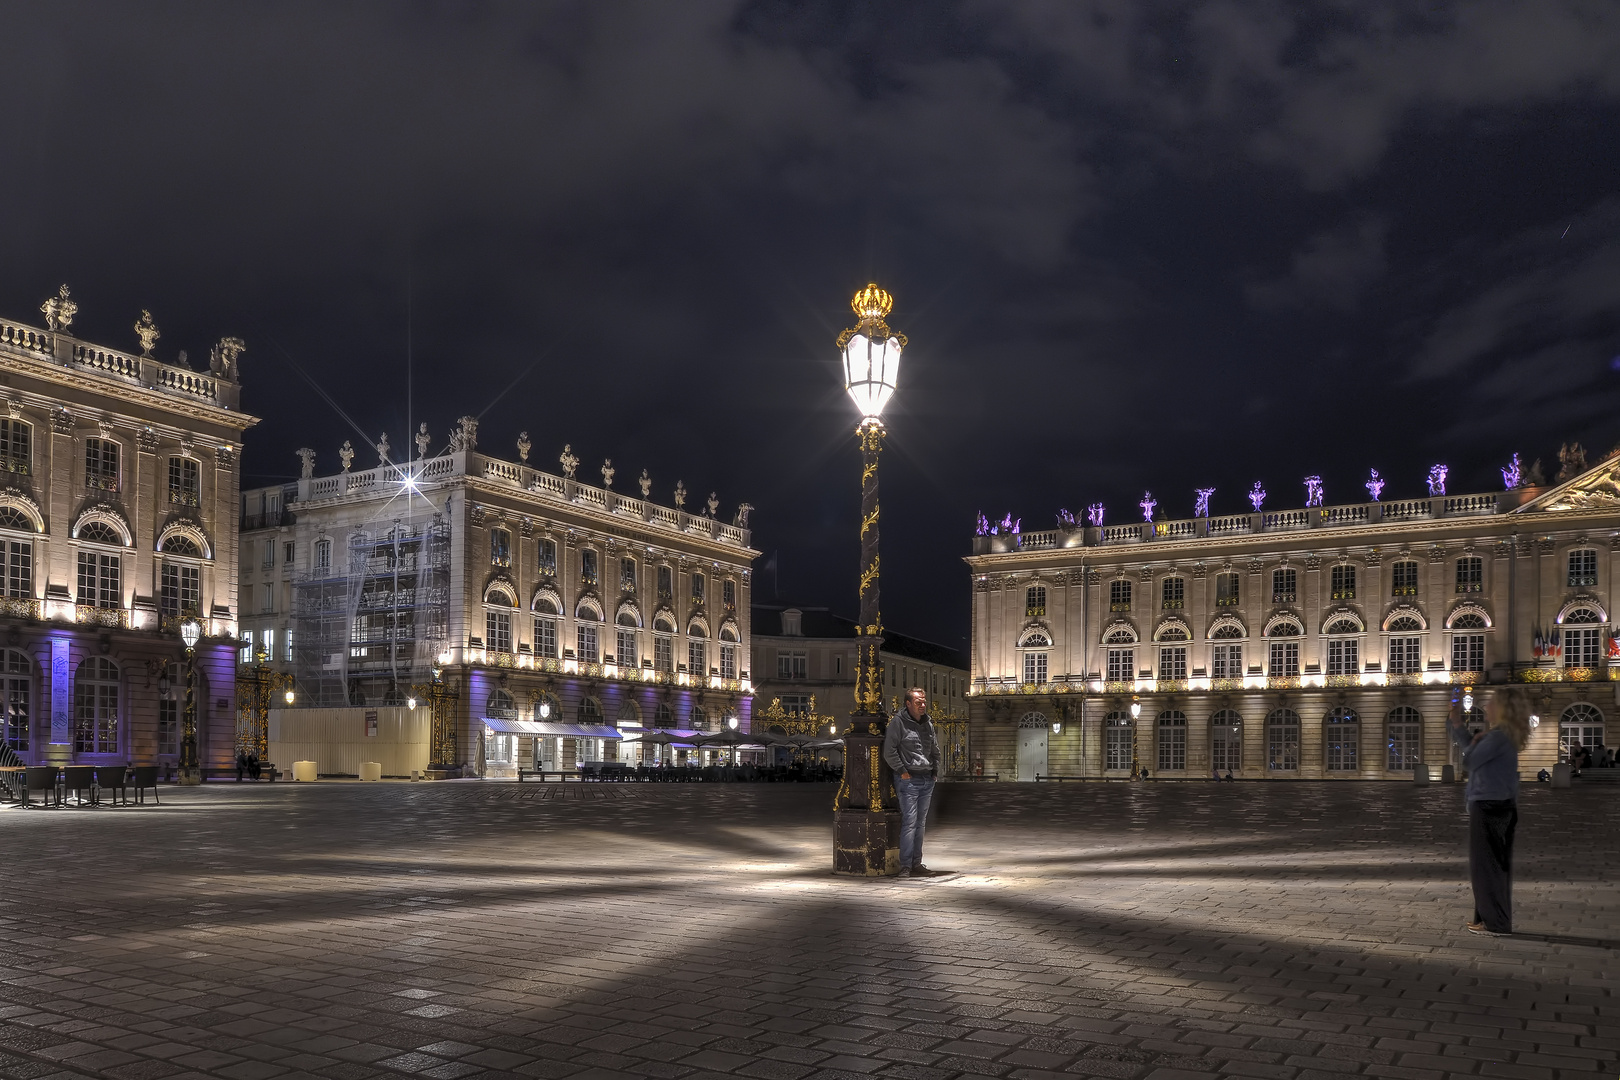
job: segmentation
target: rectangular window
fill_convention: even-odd
[[[199,567],[164,562],[161,568],[160,597],[160,615],[167,618],[197,613],[200,607],[200,571]]]
[[[787,715],[800,716],[810,716],[810,695],[799,695],[781,695],[780,700],[784,711]]]
[[[1158,769],[1171,771],[1186,770],[1186,760],[1187,725],[1181,714],[1175,713],[1171,718],[1161,719],[1158,728],[1158,744],[1157,765]]]
[[[808,668],[807,653],[803,651],[778,651],[777,657],[778,663],[778,677],[786,679],[803,679],[808,677],[807,668]]]
[[[275,564],[276,542],[274,539],[264,539],[262,547],[262,567],[266,569],[272,568]]]
[[[1129,719],[1110,717],[1105,722],[1105,770],[1123,770],[1131,767],[1134,761],[1133,744],[1134,728]]]
[[[1481,557],[1473,556],[1459,557],[1456,563],[1456,592],[1461,593],[1474,593],[1482,591],[1482,573],[1483,561]]]
[[[98,490],[119,491],[119,444],[110,440],[89,437],[86,441],[85,462],[85,484],[87,488]]]
[[[239,650],[239,663],[244,665],[251,664],[254,659],[254,630],[243,630],[240,635],[241,646]]]
[[[6,596],[16,599],[29,599],[34,596],[32,576],[32,542],[9,541],[5,546],[7,550],[6,581]]]
[[[199,463],[194,459],[188,457],[172,456],[168,459],[168,499],[170,504],[192,507],[200,506],[200,474]]]
[[[1398,707],[1391,715],[1387,727],[1387,769],[1391,771],[1407,771],[1420,762],[1421,722],[1416,718],[1418,714],[1410,707]]]
[[[1175,646],[1173,647],[1161,647],[1159,651],[1160,655],[1158,678],[1162,680],[1185,680],[1187,676],[1187,658],[1188,650],[1186,646]]]
[[[665,566],[659,566],[657,570],[657,593],[660,600],[667,601],[673,599],[673,571],[671,567]]]
[[[180,702],[171,698],[159,699],[158,742],[158,755],[176,755],[178,750]]]
[[[639,651],[636,630],[627,628],[617,628],[616,633],[616,646],[615,659],[619,665],[632,668],[639,667],[640,663]]]
[[[1567,624],[1560,633],[1565,667],[1574,668],[1598,668],[1602,657],[1601,642],[1601,629],[1596,626],[1572,626]]]
[[[1484,672],[1484,634],[1455,634],[1452,639],[1452,670],[1459,672]]]
[[[288,541],[283,544],[283,565],[290,566],[295,563],[296,545],[294,541]]]
[[[82,606],[110,609],[121,607],[120,571],[121,561],[119,556],[82,551],[78,555],[78,590],[77,603]]]
[[[1290,568],[1281,568],[1273,571],[1272,577],[1273,583],[1273,603],[1294,603],[1297,599],[1297,570]]]
[[[543,538],[537,543],[538,557],[538,570],[543,576],[555,577],[556,571],[556,545],[554,540]]]
[[[633,594],[636,590],[637,571],[636,560],[627,557],[620,560],[620,588],[621,592]]]
[[[1216,576],[1216,603],[1217,607],[1236,606],[1240,603],[1240,576],[1236,573],[1223,573]]]
[[[693,676],[700,677],[705,676],[709,673],[706,658],[705,641],[694,639],[688,641],[688,670]]]
[[[490,535],[490,560],[492,566],[504,568],[511,567],[511,534],[507,529],[492,529]]]
[[[720,648],[720,674],[723,679],[732,680],[737,679],[737,665],[736,660],[737,646],[722,644]]]
[[[1327,675],[1354,675],[1359,673],[1359,643],[1357,639],[1345,639],[1328,641],[1328,660]]]
[[[1030,586],[1026,591],[1026,618],[1040,618],[1045,616],[1047,599],[1045,586]]]
[[[1042,684],[1047,682],[1048,666],[1048,654],[1044,652],[1025,652],[1023,656],[1023,669],[1024,675],[1023,682],[1027,684]]]
[[[654,634],[654,666],[656,670],[670,674],[674,670],[673,659],[672,637],[668,634]]]
[[[1135,677],[1133,649],[1108,649],[1107,658],[1106,679],[1111,682],[1133,681]]]
[[[1335,600],[1350,600],[1355,598],[1356,592],[1356,571],[1354,566],[1342,564],[1333,567],[1331,573],[1331,598]]]
[[[1568,561],[1568,577],[1567,584],[1569,588],[1586,587],[1595,587],[1597,583],[1597,551],[1589,549],[1570,551]]]
[[[596,663],[600,661],[598,626],[594,623],[582,622],[577,625],[577,648],[576,655],[579,661],[587,663]]]
[[[534,651],[536,656],[555,659],[557,655],[558,645],[557,620],[549,618],[535,618],[534,623]]]
[[[283,634],[283,660],[290,663],[294,660],[293,633],[293,628],[286,628]]]
[[[1389,652],[1388,673],[1393,674],[1414,674],[1421,671],[1421,637],[1391,637],[1389,641]]]
[[[1110,610],[1114,612],[1122,612],[1129,611],[1131,607],[1131,584],[1128,580],[1116,579],[1110,583]]]
[[[28,475],[31,471],[31,426],[24,421],[6,418],[0,420],[0,469],[15,474]]]
[[[1276,678],[1296,677],[1300,674],[1299,663],[1299,643],[1295,641],[1270,641],[1269,646],[1269,677]]]
[[[274,613],[275,585],[267,583],[261,586],[261,595],[262,597],[260,609],[261,613]]]
[[[317,540],[315,547],[315,569],[319,571],[329,571],[331,567],[332,543],[330,539]]]
[[[1164,579],[1161,586],[1162,598],[1162,608],[1167,609],[1182,609],[1185,604],[1185,579],[1178,576]]]
[[[597,552],[589,548],[581,550],[581,579],[583,586],[594,587],[598,585],[599,581]]]
[[[275,628],[267,628],[261,632],[260,642],[256,654],[256,659],[260,659],[260,653],[263,660],[268,661],[273,660],[275,655]]]
[[[511,616],[509,611],[486,611],[486,633],[485,640],[487,649],[495,652],[508,653],[513,652]]]
[[[722,584],[723,607],[728,611],[735,611],[737,599],[736,588],[736,582],[731,579],[725,579]]]
[[[1244,676],[1241,645],[1214,645],[1212,652],[1211,678],[1237,679]]]
[[[704,602],[705,592],[705,576],[701,573],[692,573],[691,578],[691,598],[693,603],[700,605]]]
[[[1417,594],[1418,574],[1418,563],[1410,561],[1402,561],[1391,564],[1392,597],[1414,596]]]

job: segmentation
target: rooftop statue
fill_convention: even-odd
[[[70,327],[74,316],[78,309],[78,305],[70,299],[69,287],[65,284],[60,286],[58,295],[47,299],[39,309],[46,315],[48,329],[53,332],[60,331],[66,332]]]

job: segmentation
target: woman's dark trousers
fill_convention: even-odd
[[[1470,873],[1475,902],[1475,921],[1482,921],[1488,930],[1503,933],[1512,932],[1511,897],[1511,868],[1513,843],[1518,814],[1515,800],[1477,800],[1469,804],[1470,832]]]

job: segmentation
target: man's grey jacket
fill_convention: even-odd
[[[903,706],[889,721],[883,746],[884,759],[896,775],[906,771],[914,775],[935,775],[939,772],[940,754],[932,721],[926,712],[918,719],[914,720],[907,709]]]

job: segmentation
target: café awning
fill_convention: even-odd
[[[482,721],[489,731],[535,737],[558,737],[583,738],[623,739],[621,731],[606,725],[570,724],[555,722],[522,720],[486,717]]]

